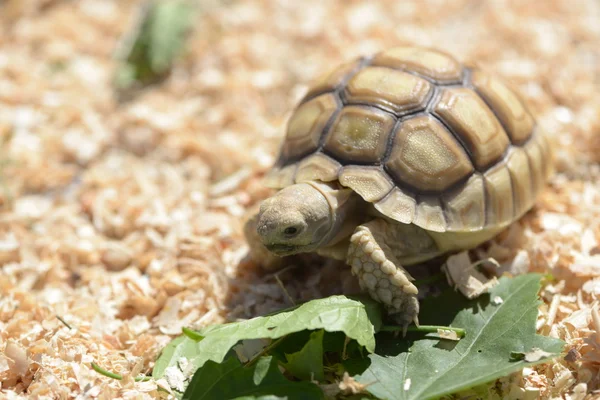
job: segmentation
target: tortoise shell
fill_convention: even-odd
[[[275,188],[312,180],[335,181],[352,189],[384,215],[403,223],[412,223],[430,231],[474,231],[507,225],[524,214],[532,205],[551,172],[549,144],[521,98],[501,80],[475,67],[466,67],[451,56],[438,50],[416,47],[400,47],[349,62],[320,78],[303,98],[288,122],[287,133],[276,164],[267,176],[266,184]]]

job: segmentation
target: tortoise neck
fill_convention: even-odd
[[[329,204],[331,216],[331,223],[329,231],[323,238],[318,246],[329,246],[334,245],[345,238],[351,235],[357,225],[361,223],[364,217],[360,207],[361,199],[353,190],[343,187],[337,183],[326,183],[318,181],[307,182],[322,194]]]

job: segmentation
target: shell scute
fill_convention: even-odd
[[[369,202],[374,202],[382,198],[393,189],[394,186],[391,180],[380,168],[367,166],[351,165],[343,168],[339,176],[339,180],[342,185],[351,188],[365,200]]]
[[[466,153],[444,126],[431,116],[421,116],[404,121],[397,132],[392,145],[392,150],[386,165],[391,174],[399,181],[404,182],[422,191],[441,191],[467,176],[473,171],[473,167]]]
[[[444,208],[446,219],[450,230],[461,229],[468,226],[470,230],[478,230],[484,227],[486,223],[486,210],[484,186],[484,182],[481,174],[473,174],[465,184],[455,188],[447,193],[443,196]]]
[[[514,215],[512,182],[510,173],[504,161],[490,169],[484,174],[486,194],[488,200],[486,217],[488,225],[504,225],[506,222],[511,221]]]
[[[404,113],[417,111],[425,108],[426,101],[433,87],[428,81],[417,76],[402,71],[379,67],[368,67],[361,70],[350,79],[345,90],[347,101],[354,103],[365,103],[377,105],[389,110],[399,115]]]
[[[265,179],[265,186],[273,188],[282,188],[295,183],[295,174],[298,168],[297,164],[292,164],[282,167],[275,167],[266,174]]]
[[[333,94],[325,94],[314,98],[299,106],[294,114],[288,123],[287,133],[282,150],[282,158],[292,158],[312,152],[317,149],[323,130],[338,108],[337,100]]]
[[[451,83],[460,81],[462,79],[463,69],[461,64],[453,57],[441,51],[432,49],[408,46],[397,47],[380,53],[375,56],[372,65],[383,66],[394,68],[398,68],[414,72],[425,77],[429,78],[438,83]]]
[[[514,205],[515,213],[516,215],[520,215],[530,208],[534,200],[531,173],[527,153],[521,148],[513,148],[508,157],[507,164],[513,186]]]
[[[537,191],[541,190],[547,178],[545,175],[545,165],[546,161],[543,150],[539,142],[539,138],[537,137],[527,143],[524,148],[529,159],[529,166],[531,171],[533,191],[537,192]]]
[[[531,135],[533,130],[534,122],[533,118],[526,107],[515,93],[505,84],[498,79],[477,69],[472,72],[472,84],[494,111],[498,118],[502,123],[511,139],[512,143],[520,144],[526,141]]]
[[[435,232],[443,232],[447,230],[447,225],[442,206],[438,197],[432,196],[428,196],[424,197],[420,197],[417,204],[415,217],[413,221],[416,225],[420,226]]]
[[[509,146],[510,142],[506,133],[492,112],[479,96],[473,90],[466,88],[455,88],[451,89],[444,89],[434,109],[435,114],[448,124],[463,142],[472,156],[476,169],[483,170],[499,160]]]
[[[395,119],[389,114],[375,108],[356,106],[345,106],[338,116],[332,126],[325,143],[324,149],[339,159],[354,162],[378,162],[383,156],[386,150],[388,137],[395,123]]]
[[[340,163],[328,156],[322,153],[316,153],[302,160],[298,165],[298,169],[296,173],[295,180],[297,183],[317,180],[325,182],[330,182],[338,179],[339,171],[341,167]]]
[[[342,86],[353,72],[357,70],[363,62],[364,58],[360,57],[344,63],[336,68],[325,73],[320,76],[314,81],[305,97],[308,98],[326,92],[331,92]]]
[[[406,193],[398,187],[394,187],[392,191],[374,205],[377,210],[383,214],[393,219],[406,224],[412,223],[416,213],[416,208],[417,204],[414,196]]]

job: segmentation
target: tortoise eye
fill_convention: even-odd
[[[297,233],[298,231],[299,230],[295,227],[291,226],[284,229],[284,234],[289,235],[293,235]]]

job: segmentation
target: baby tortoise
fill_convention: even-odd
[[[490,239],[530,209],[552,171],[550,146],[521,98],[503,82],[478,68],[461,65],[455,58],[438,50],[416,47],[399,47],[344,64],[316,82],[291,116],[278,160],[266,178],[267,185],[281,190],[261,204],[260,211],[249,219],[245,231],[255,257],[271,253],[280,256],[309,252],[346,261],[359,281],[361,288],[383,304],[391,315],[405,328],[412,322],[418,323],[418,289],[403,266],[419,263],[446,253],[470,249]]]

